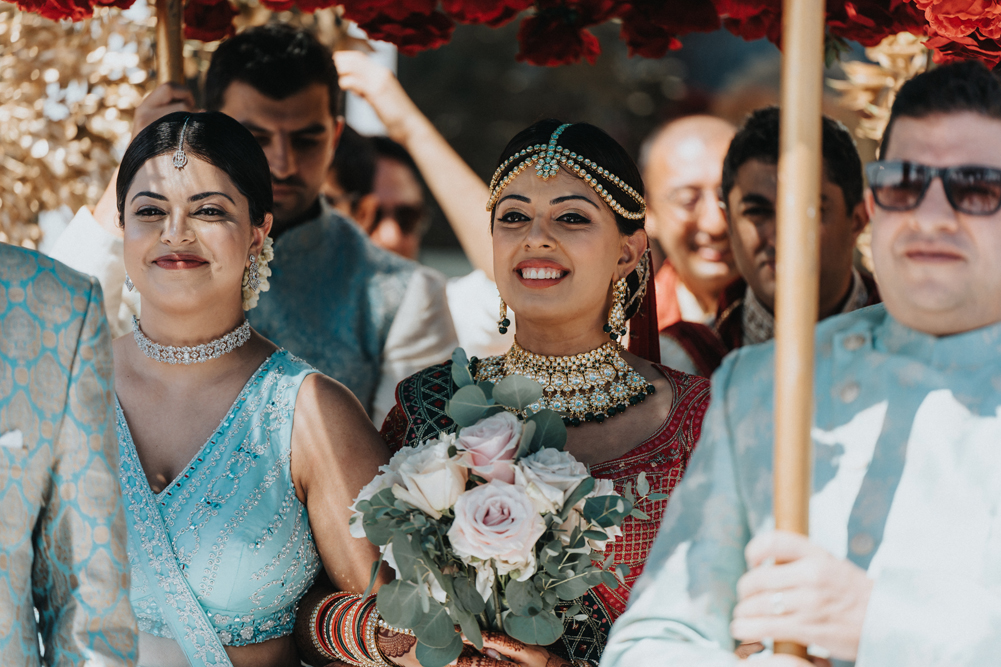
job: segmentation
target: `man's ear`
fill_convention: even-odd
[[[360,198],[355,205],[352,215],[355,221],[367,234],[371,234],[374,230],[379,207],[379,199],[373,192]]]
[[[621,254],[617,265],[616,280],[624,278],[635,269],[647,248],[648,242],[648,238],[645,230],[641,229],[631,235],[622,237]]]
[[[854,208],[851,213],[851,232],[854,241],[865,228],[869,221],[869,216],[868,205],[863,199],[863,202],[859,202]]]
[[[872,192],[867,188],[863,194],[863,203],[867,221],[871,219],[874,215],[876,206]]]

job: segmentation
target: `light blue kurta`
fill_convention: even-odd
[[[909,329],[891,318],[882,305],[827,320],[818,326],[810,538],[836,556],[857,563],[874,582],[856,663],[859,667],[997,665],[1001,651],[1001,323],[941,339]],[[735,585],[746,569],[743,550],[751,537],[774,526],[772,507],[773,383],[774,345],[746,346],[729,356],[713,377],[712,403],[684,481],[675,490],[645,574],[633,591],[629,608],[616,624],[601,664],[605,667],[737,665],[729,624],[736,600]]]
[[[126,553],[126,524],[118,482],[118,457],[112,418],[112,360],[109,332],[98,282],[36,252],[0,244],[0,666],[21,667],[40,665],[38,636],[43,637],[45,665],[133,665],[136,657],[136,623],[128,599],[129,576]]]
[[[124,413],[118,407],[118,432],[121,455],[122,486],[129,517],[128,550],[133,572],[131,599],[142,632],[177,641],[191,665],[229,663],[220,645],[248,645],[291,634],[295,619],[295,607],[321,567],[304,506],[297,497],[291,474],[291,437],[296,400],[302,381],[315,370],[283,349],[272,354],[251,377],[216,430],[182,472],[159,493],[154,494],[141,467]]]

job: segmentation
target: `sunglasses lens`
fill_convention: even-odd
[[[949,198],[960,212],[972,215],[989,215],[995,213],[1001,206],[1001,171],[988,168],[970,166],[955,168],[949,176],[947,185]]]
[[[928,181],[928,175],[923,166],[904,162],[878,164],[868,175],[872,192],[877,204],[884,209],[901,211],[913,209],[919,204],[926,189]]]

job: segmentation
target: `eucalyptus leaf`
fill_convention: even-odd
[[[588,498],[585,502],[583,516],[588,521],[597,524],[603,528],[620,525],[624,519],[632,510],[632,503],[621,497],[613,495]]]
[[[370,579],[369,583],[362,596],[363,598],[367,598],[373,587],[384,559],[384,554],[380,552],[380,556],[371,568]]]
[[[559,414],[549,409],[543,409],[529,417],[527,421],[536,425],[535,431],[532,442],[532,451],[538,451],[544,448],[551,448],[562,451],[567,441],[567,428]]]
[[[608,539],[608,536],[604,532],[596,530],[585,530],[583,534],[585,538],[596,541],[604,541]]]
[[[393,556],[400,574],[401,578],[408,580],[415,580],[419,579],[419,560],[420,558],[419,547],[416,548],[409,534],[401,533],[396,533],[391,540]]]
[[[591,587],[583,576],[575,575],[573,577],[557,584],[555,589],[560,599],[569,601],[577,598],[585,594]]]
[[[381,521],[373,521],[363,520],[363,526],[366,537],[371,543],[377,546],[381,546],[388,544],[393,535],[392,527],[386,523]]]
[[[614,590],[618,587],[619,581],[617,577],[612,572],[606,571],[602,571],[601,575],[602,583],[607,587]]]
[[[469,370],[469,362],[466,353],[461,347],[457,347],[452,354],[451,376],[454,382],[459,388],[474,384],[474,380]]]
[[[651,518],[646,513],[638,509],[633,509],[629,515],[639,520],[648,520]]]
[[[453,638],[447,646],[442,648],[432,647],[420,641],[417,643],[416,652],[416,657],[419,663],[423,667],[445,667],[457,659],[462,651],[463,644],[459,634],[455,633]]]
[[[519,460],[533,452],[532,445],[533,439],[537,426],[535,422],[529,421],[525,421],[522,425],[522,434],[518,449],[515,456],[515,460]]]
[[[554,612],[550,612],[528,617],[509,614],[504,618],[504,630],[512,637],[527,644],[546,646],[558,640],[564,629],[563,623]]]
[[[456,601],[461,605],[463,609],[473,614],[478,614],[484,611],[485,607],[485,603],[480,593],[476,590],[474,581],[465,576],[461,575],[454,578],[453,583],[453,587]]]
[[[528,406],[542,398],[543,389],[540,383],[518,375],[509,375],[495,384],[493,392],[493,398],[497,403],[516,410],[523,410]]]
[[[649,483],[646,478],[646,472],[641,472],[638,476],[636,482],[636,490],[640,497],[644,497],[648,495],[650,491],[650,487]]]
[[[398,579],[383,585],[377,593],[377,605],[379,613],[388,624],[401,628],[413,628],[423,616],[421,608],[419,586],[412,582]]]
[[[453,636],[457,635],[452,621],[445,607],[433,599],[429,599],[428,609],[413,628],[419,641],[431,647],[438,648],[447,647],[452,640]]]
[[[580,482],[567,499],[560,513],[560,519],[564,521],[567,519],[574,506],[583,498],[593,491],[596,483],[593,477],[589,476]]]
[[[458,607],[454,604],[450,604],[448,608],[453,621],[458,623],[466,639],[474,645],[478,650],[482,650],[483,646],[483,641],[481,631],[477,620],[472,614],[465,610]]]
[[[475,385],[471,384],[458,389],[446,403],[445,412],[461,427],[471,426],[479,420],[488,406],[487,399],[482,389]]]
[[[488,401],[489,402],[493,400],[493,393],[494,383],[490,381],[485,380],[477,383],[477,387],[478,385],[484,393]]]
[[[521,616],[533,616],[541,612],[543,607],[542,598],[531,579],[523,582],[512,580],[508,583],[505,589],[505,594],[508,605],[513,614]]]
[[[663,493],[656,492],[649,494],[648,499],[653,501],[666,499],[669,498],[669,494]]]

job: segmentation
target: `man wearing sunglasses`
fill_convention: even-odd
[[[628,610],[615,625],[602,664],[607,667],[677,664],[736,665],[735,643],[768,638],[811,646],[812,654],[860,667],[996,665],[1001,647],[1001,383],[1001,81],[978,63],[961,63],[925,72],[904,85],[893,104],[878,163],[868,168],[871,184],[864,201],[872,221],[875,270],[884,304],[825,320],[817,328],[812,455],[814,463],[809,538],[773,530],[772,481],[774,346],[746,346],[728,357],[714,376],[711,412],[685,477],[673,495],[644,577],[634,589]],[[786,667],[810,664],[798,657],[764,656],[758,666]]]

